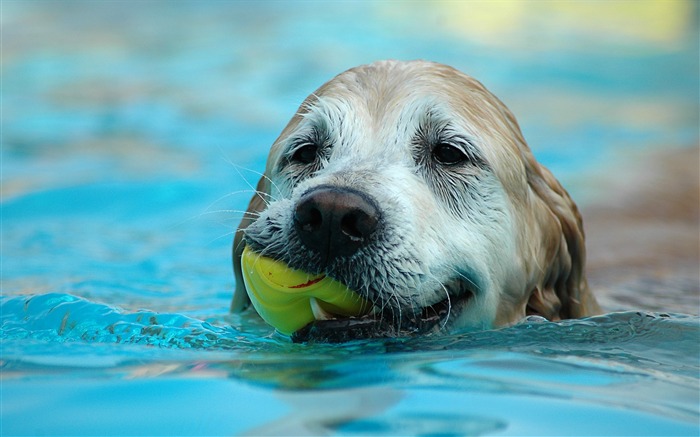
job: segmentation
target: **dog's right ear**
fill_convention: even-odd
[[[255,193],[252,198],[235,234],[232,250],[233,266],[235,281],[235,289],[230,308],[231,312],[239,312],[245,309],[250,305],[250,301],[246,291],[242,275],[241,258],[242,253],[245,246],[244,236],[244,232],[247,227],[256,220],[258,216],[267,206],[267,199],[269,192],[269,180],[267,176],[263,175],[258,182]]]

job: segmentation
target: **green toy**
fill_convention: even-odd
[[[283,334],[290,335],[315,320],[332,318],[364,315],[370,310],[371,304],[341,283],[323,275],[313,275],[297,270],[292,269],[284,263],[259,254],[245,247],[241,259],[243,276],[247,292],[256,310],[263,319]]]

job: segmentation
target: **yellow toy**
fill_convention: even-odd
[[[301,271],[292,269],[284,263],[259,254],[245,247],[241,259],[242,271],[246,289],[254,307],[263,319],[283,334],[290,335],[315,320],[332,318],[336,316],[358,316],[366,314],[372,306],[367,301],[341,283],[323,275],[311,275]]]

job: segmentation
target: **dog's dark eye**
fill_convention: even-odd
[[[437,162],[444,165],[454,165],[466,162],[470,159],[464,151],[457,147],[447,143],[439,143],[432,149],[432,155]]]
[[[318,145],[311,143],[306,143],[295,150],[291,158],[292,161],[302,164],[310,164],[315,162],[317,156],[318,150]]]

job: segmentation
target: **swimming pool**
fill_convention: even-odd
[[[365,4],[181,2],[166,8],[157,2],[128,6],[121,2],[28,3],[3,1],[2,131],[2,331],[1,428],[2,435],[228,435],[232,434],[497,435],[555,434],[698,435],[700,372],[697,259],[685,259],[690,267],[640,301],[602,274],[593,277],[610,296],[602,299],[609,313],[592,319],[551,323],[533,319],[509,328],[431,338],[357,341],[342,345],[294,345],[251,316],[226,313],[233,289],[229,244],[271,143],[303,98],[324,81],[350,66],[382,58],[427,58],[451,64],[481,79],[514,110],[537,157],[553,170],[586,212],[617,203],[615,182],[636,179],[623,163],[698,148],[697,22],[687,18],[698,12],[691,2],[662,7],[664,2],[599,12],[585,6],[501,3],[498,10],[455,3],[405,7],[385,3]],[[651,289],[646,276],[633,276]]]

